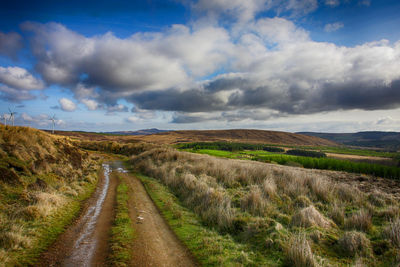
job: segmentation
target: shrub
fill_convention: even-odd
[[[355,231],[351,231],[349,232],[345,232],[342,236],[338,241],[339,250],[344,254],[344,255],[354,257],[352,256],[358,255],[368,256],[371,252],[371,246],[370,242],[367,238],[364,233],[359,232]]]
[[[310,246],[304,234],[298,234],[290,239],[290,244],[286,251],[286,259],[288,266],[301,267],[313,267],[318,265],[315,260]]]
[[[311,157],[320,158],[325,158],[326,156],[326,154],[322,152],[306,150],[292,149],[294,150],[290,150],[286,151],[286,154],[290,155],[299,156]]]

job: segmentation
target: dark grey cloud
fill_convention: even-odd
[[[23,42],[22,38],[19,34],[14,32],[6,33],[0,32],[0,55],[4,55],[11,58],[15,60],[17,59],[17,54],[23,47]]]

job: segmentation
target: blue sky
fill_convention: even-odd
[[[292,131],[352,132],[366,130],[400,131],[400,2],[393,0],[284,0],[241,0],[107,1],[17,1],[1,1],[0,18],[0,114],[7,117],[8,108],[16,111],[15,124],[51,129],[50,116],[57,115],[56,129],[96,131],[133,130],[145,128],[178,129],[209,129],[250,128]]]

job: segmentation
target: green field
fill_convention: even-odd
[[[400,168],[396,167],[360,162],[355,162],[330,158],[315,158],[299,156],[294,156],[257,150],[258,151],[237,151],[233,152],[209,149],[200,149],[196,150],[192,149],[188,149],[185,151],[221,157],[237,159],[248,159],[271,163],[275,163],[283,165],[289,165],[302,167],[306,168],[341,171],[372,175],[379,177],[395,179],[400,179]]]

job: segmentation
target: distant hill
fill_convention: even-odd
[[[379,148],[387,150],[391,150],[396,151],[400,149],[400,132],[392,132],[370,131],[364,131],[366,132],[348,133],[328,133],[306,132],[301,132],[297,133],[300,134],[327,139],[335,142],[347,145],[353,146],[366,147]]]
[[[160,130],[156,128],[152,128],[150,129],[145,129],[134,131],[120,131],[106,132],[103,133],[107,134],[125,135],[148,135],[160,133],[164,132],[168,132],[170,130]]]
[[[309,145],[316,146],[320,145],[325,146],[336,146],[337,143],[317,137],[285,132],[260,130],[238,129],[231,130],[196,130],[174,131],[170,131],[141,137],[141,140],[149,142],[160,143],[179,143],[186,142],[209,141],[230,141],[239,142],[262,143],[277,144],[300,145]]]

